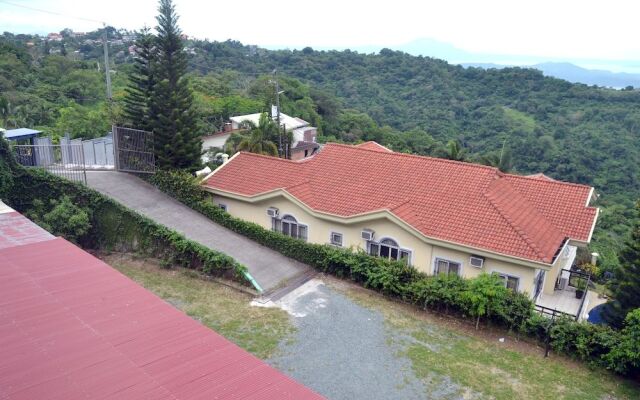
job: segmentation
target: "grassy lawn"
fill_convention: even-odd
[[[106,262],[121,272],[191,316],[258,357],[264,359],[272,355],[281,340],[287,337],[293,330],[287,313],[279,309],[254,307],[250,306],[251,296],[221,284],[203,278],[193,271],[185,269],[166,269],[159,267],[159,263],[153,260],[137,259],[127,255],[114,254],[101,257]]]
[[[496,334],[484,332],[477,333],[470,327],[458,322],[420,312],[410,307],[390,301],[370,292],[361,289],[338,287],[355,301],[362,305],[382,313],[389,330],[391,341],[399,342],[400,356],[407,356],[411,360],[414,371],[418,377],[428,382],[427,387],[438,387],[439,383],[453,382],[461,387],[456,395],[465,398],[527,399],[640,399],[640,386],[631,382],[623,380],[602,370],[593,370],[585,366],[562,357],[552,357],[545,359],[541,348],[507,337],[505,343],[500,343]]]

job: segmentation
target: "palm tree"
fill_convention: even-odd
[[[461,140],[455,140],[451,140],[447,143],[446,148],[446,158],[457,161],[464,161],[466,158],[466,150],[460,141]]]
[[[257,126],[251,121],[243,121],[249,128],[248,135],[238,143],[237,150],[273,156],[278,156],[278,149],[274,142],[271,139],[277,138],[278,134],[278,129],[277,124],[270,119],[266,113],[264,113],[260,116],[259,123]]]

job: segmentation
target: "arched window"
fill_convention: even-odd
[[[410,263],[410,256],[411,252],[406,249],[402,249],[395,240],[389,238],[385,238],[379,242],[369,241],[369,253],[370,255],[382,257],[391,260],[399,260],[404,262],[408,264]]]
[[[274,217],[272,225],[274,230],[279,232],[285,235],[298,239],[307,240],[307,233],[308,227],[305,225],[299,223],[296,218],[290,215],[285,215],[281,218]]]

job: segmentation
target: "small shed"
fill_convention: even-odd
[[[32,129],[28,128],[19,128],[17,129],[6,130],[4,133],[6,139],[27,144],[24,142],[28,142],[28,144],[35,144],[33,139],[37,137],[42,131]]]

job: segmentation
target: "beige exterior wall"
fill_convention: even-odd
[[[471,278],[477,276],[482,272],[490,273],[495,272],[514,276],[519,278],[519,290],[533,295],[536,274],[538,270],[532,267],[492,258],[486,256],[483,268],[477,268],[470,265],[470,257],[472,253],[444,247],[428,243],[386,216],[371,220],[347,224],[343,223],[330,221],[316,217],[303,208],[283,196],[253,203],[212,194],[212,201],[217,204],[224,204],[231,215],[260,225],[267,229],[271,229],[271,219],[267,214],[267,208],[274,207],[279,209],[280,216],[291,215],[300,223],[308,226],[308,241],[314,243],[329,244],[331,232],[341,233],[343,237],[343,247],[365,249],[367,243],[361,237],[361,230],[366,229],[372,229],[375,233],[375,240],[379,241],[385,238],[390,238],[397,242],[400,247],[412,251],[410,263],[420,271],[430,274],[434,274],[435,258],[441,258],[460,263],[461,267],[461,275],[466,278]],[[546,281],[550,281],[548,272]]]

